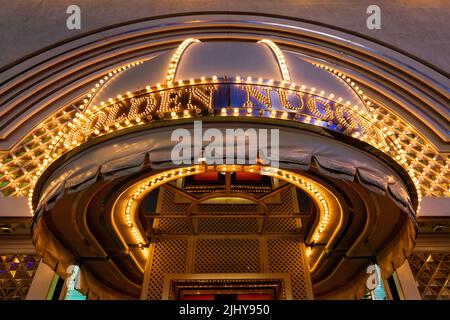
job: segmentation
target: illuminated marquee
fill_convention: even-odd
[[[249,116],[271,118],[278,118],[319,125],[338,132],[355,137],[364,137],[369,141],[375,141],[389,147],[389,140],[385,139],[381,130],[368,119],[355,111],[353,107],[317,94],[296,89],[263,84],[259,85],[242,83],[229,83],[216,81],[215,83],[201,84],[194,84],[186,86],[153,88],[113,100],[109,104],[94,112],[89,111],[77,119],[71,129],[58,142],[53,150],[53,156],[61,155],[65,151],[95,136],[128,127],[155,121],[192,117],[211,116]]]

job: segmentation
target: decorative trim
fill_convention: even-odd
[[[275,56],[277,60],[280,70],[282,74],[283,81],[290,83],[290,76],[288,67],[286,61],[282,52],[276,44],[272,41],[268,39],[263,39],[257,42],[265,44],[271,49]]]
[[[254,293],[255,287],[265,288],[274,292],[277,300],[292,300],[292,292],[290,274],[266,273],[240,273],[210,274],[167,274],[164,279],[162,298],[164,300],[178,300],[179,291],[183,289],[190,288],[201,290],[223,290],[238,289],[245,290],[252,287]]]
[[[188,38],[181,43],[176,50],[171,59],[166,78],[167,83],[173,83],[176,73],[178,66],[179,60],[180,62],[181,57],[187,48],[189,46],[194,43],[198,43],[201,41],[200,40],[192,38]]]

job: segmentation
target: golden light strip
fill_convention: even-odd
[[[166,77],[166,81],[171,84],[174,80],[175,75],[178,65],[179,62],[182,55],[189,45],[200,42],[200,40],[192,38],[188,38],[183,41],[178,47],[172,57],[170,63]]]
[[[433,194],[440,191],[425,187],[424,182],[429,181],[434,181],[434,186],[438,185],[440,189],[448,185],[448,169],[450,161],[445,159],[445,164],[439,169],[435,169],[441,165],[435,165],[440,155],[434,152],[429,156],[430,147],[423,147],[421,152],[414,151],[411,145],[407,146],[397,137],[391,137],[399,147],[395,151],[401,154],[389,154],[391,150],[386,146],[379,142],[374,141],[371,137],[362,135],[355,137],[368,143],[383,151],[388,153],[391,157],[404,166],[414,181],[419,194],[419,199],[422,199],[421,188],[428,194]],[[16,193],[32,189],[34,184],[38,177],[48,165],[59,156],[56,154],[49,154],[56,144],[57,139],[59,139],[70,130],[70,126],[75,126],[82,120],[92,112],[88,109],[87,112],[82,114],[78,112],[76,118],[67,124],[61,124],[50,139],[46,142],[40,155],[36,157],[33,150],[26,151],[24,155],[17,156],[12,154],[13,161],[5,164],[2,159],[2,175],[0,182],[8,184],[15,185]],[[25,174],[17,178],[11,178],[12,172],[10,165],[31,157],[36,169],[29,170],[20,168]],[[111,126],[107,133],[123,129],[129,127],[141,124],[140,120],[135,123],[129,121],[117,126]],[[172,119],[191,116],[190,112],[185,110],[180,114],[173,111],[171,115]],[[386,123],[382,133],[385,138],[390,137],[390,131],[394,130],[390,124]],[[314,88],[307,89],[304,85],[300,86],[293,84],[287,86],[288,88],[305,90],[309,90],[312,93],[316,92]],[[147,92],[158,91],[165,87],[172,88],[174,84],[146,88]],[[424,166],[428,173],[438,170],[436,174],[436,180],[419,171]],[[272,111],[272,116],[284,119],[288,116],[286,112]],[[192,79],[189,84],[204,84],[210,81],[203,77],[197,80]],[[340,76],[351,85],[355,86],[354,82],[343,74],[333,70],[332,72]],[[134,93],[128,93],[126,98],[121,96],[116,99],[112,99],[111,103],[121,101],[128,97],[133,97]],[[360,111],[356,106],[353,109],[357,112],[361,112],[362,116],[367,116],[368,112],[363,107]],[[228,109],[223,108],[220,115],[225,116],[229,116]],[[234,108],[232,115],[237,116],[241,115],[238,108]],[[69,151],[84,142],[77,142],[77,144],[72,146],[63,152]],[[417,138],[409,142],[421,145],[421,142]],[[304,121],[316,125],[314,119],[310,118]],[[242,82],[242,77],[236,77],[234,82],[238,83]],[[443,194],[449,196],[450,192],[447,187]],[[421,159],[426,159],[428,165],[421,164]],[[101,135],[106,133],[95,132],[93,137]],[[379,112],[375,112],[374,118],[382,116]],[[254,83],[252,79],[247,79],[247,83]],[[396,131],[408,131],[399,127]],[[102,104],[101,109],[108,107],[108,105]],[[334,94],[329,94],[329,98],[334,98]],[[366,101],[367,105],[371,105],[371,101]],[[342,102],[342,98],[337,98],[337,101]],[[415,154],[414,159],[409,153]],[[33,194],[29,192],[30,200]],[[217,80],[217,76],[213,81],[214,84]],[[248,108],[251,115],[252,109]],[[27,167],[31,167],[28,162]],[[59,121],[55,119],[52,121]]]
[[[284,81],[288,83],[290,82],[290,75],[286,61],[284,56],[280,48],[272,41],[268,39],[263,39],[257,42],[265,44],[271,49],[275,56],[278,62],[278,64],[282,74],[283,80]]]
[[[140,232],[137,226],[134,213],[137,211],[139,202],[147,194],[153,190],[171,181],[188,176],[197,174],[212,170],[212,166],[199,165],[165,171],[154,175],[134,185],[128,189],[127,194],[130,194],[127,203],[123,216],[123,220],[129,229],[129,233],[134,239],[137,245],[141,248],[144,255],[148,256],[148,249],[144,248],[145,238]],[[330,209],[326,195],[319,190],[315,181],[296,173],[289,171],[277,168],[255,165],[248,166],[236,165],[218,165],[213,168],[219,172],[232,172],[241,171],[254,172],[280,179],[292,184],[308,193],[319,206],[319,222],[311,237],[312,243],[318,243],[322,234],[326,228],[330,218]],[[309,258],[312,252],[311,247],[308,247],[306,253]]]
[[[364,116],[372,116],[373,120],[384,125],[382,134],[393,140],[398,147],[397,154],[390,154],[391,151],[388,146],[379,143],[363,135],[354,137],[371,144],[382,151],[386,152],[406,169],[414,182],[419,193],[419,201],[424,195],[435,196],[450,196],[450,157],[433,150],[419,134],[410,126],[404,123],[383,107],[374,105],[359,87],[354,80],[337,70],[321,64],[315,65],[333,73],[351,86],[362,99],[370,110],[354,106],[354,111]],[[109,72],[93,87],[79,105],[74,107],[79,109],[76,113],[76,117],[71,123],[72,113],[71,109],[62,118],[54,115],[41,126],[19,142],[14,149],[1,155],[0,160],[0,190],[4,196],[20,196],[28,193],[30,188],[33,188],[33,175],[45,162],[50,163],[53,156],[48,156],[48,152],[53,149],[53,139],[57,139],[68,132],[71,126],[76,125],[77,121],[84,119],[85,115],[91,112],[90,103],[95,95],[109,79],[130,67],[137,65],[143,62],[133,62]],[[199,41],[191,38],[185,40],[178,48],[173,57],[176,65],[171,65],[174,74],[182,53],[190,43]],[[267,39],[259,41],[269,46],[279,58],[284,58],[281,51],[275,43]],[[242,82],[258,84],[262,81],[253,81],[249,76],[245,82],[238,75],[235,82]],[[106,106],[106,102],[101,102],[99,106],[92,106],[94,111]],[[39,142],[36,147],[30,147],[30,140]],[[281,61],[280,66],[286,66],[285,70],[288,74],[286,63]],[[42,135],[38,133],[41,128],[46,128]],[[300,88],[294,84],[289,84],[291,88]],[[311,124],[316,124],[313,118],[309,118]],[[311,88],[310,92],[315,94],[315,88]],[[330,94],[329,100],[334,98],[334,94]],[[116,101],[113,97],[107,102]],[[409,132],[413,133],[414,137],[410,137]],[[183,85],[183,81],[179,81],[179,85]],[[189,83],[195,82],[192,78]],[[203,76],[201,83],[205,82]],[[302,91],[306,86],[301,86]],[[184,112],[189,115],[189,110]],[[125,127],[119,125],[119,129]],[[120,101],[120,94],[117,101]],[[342,99],[338,98],[339,103]]]
[[[98,130],[93,131],[94,136],[101,135],[137,125],[150,121],[159,120],[151,117],[147,119],[139,118],[125,119],[120,123],[116,123],[112,126],[108,126],[108,130],[103,133]],[[342,98],[339,97],[334,101],[335,95],[331,92],[327,98],[325,95],[325,91],[315,92],[315,88],[307,89],[305,85],[299,86],[292,84],[289,85],[285,84],[280,87],[287,89],[309,91],[308,93],[331,100],[337,103],[342,103]],[[109,107],[113,104],[119,103],[136,96],[142,95],[142,92],[127,92],[125,96],[119,95],[115,98],[108,99],[108,104],[101,102],[101,107],[94,106],[93,110],[101,111]],[[162,90],[175,88],[185,86],[184,81],[178,81],[176,85],[172,83],[164,84],[157,84],[156,87],[146,86],[145,93],[159,92]],[[183,110],[183,114],[177,111],[171,111],[169,115],[164,115],[165,110],[161,109],[159,117],[163,114],[164,120],[194,116],[194,110]],[[218,81],[218,77],[214,76],[208,79],[201,77],[201,79],[191,79],[188,85],[203,84],[213,84]],[[94,113],[89,110],[84,114],[80,115],[78,118],[74,120],[73,126],[80,126],[79,122],[85,121],[87,117],[91,116]],[[279,117],[282,119],[287,119],[288,112],[279,112],[272,109],[272,117]],[[73,145],[63,145],[64,152],[68,151],[82,143],[75,139]],[[321,121],[308,116],[305,120],[309,123],[320,125]],[[247,77],[246,83],[253,84],[254,82],[251,77]],[[239,108],[234,108],[234,116],[239,116]],[[238,75],[234,81],[239,84],[242,80]],[[226,108],[223,108],[221,115],[227,115]],[[272,78],[267,83],[272,86],[274,85]],[[50,158],[58,157],[58,154],[51,154]],[[247,108],[247,112],[252,112],[252,108]],[[207,104],[211,101],[203,101]],[[350,101],[345,104],[349,106]],[[257,84],[260,84],[259,79]]]
[[[313,180],[305,177],[299,174],[295,173],[285,170],[277,168],[267,167],[262,167],[260,174],[274,177],[279,179],[284,180],[296,186],[305,191],[319,204],[320,216],[319,222],[312,236],[312,242],[316,244],[319,240],[322,233],[325,229],[329,221],[330,215],[330,210],[327,201],[326,197],[320,192],[316,186],[318,183]]]
[[[353,110],[365,117],[371,116],[373,120],[384,125],[382,134],[386,137],[392,139],[397,146],[395,153],[387,146],[375,141],[371,138],[363,135],[354,137],[366,142],[387,153],[407,170],[415,184],[419,194],[419,201],[424,195],[437,196],[450,196],[449,177],[450,158],[433,150],[419,134],[410,126],[404,123],[385,109],[372,103],[364,93],[352,79],[339,71],[327,66],[315,64],[333,73],[351,86],[360,96],[370,110],[356,106],[352,106]],[[26,195],[33,186],[36,179],[35,175],[41,167],[45,168],[53,161],[54,155],[48,155],[55,145],[54,141],[70,131],[70,126],[75,126],[92,112],[90,106],[86,112],[82,112],[86,105],[86,99],[91,100],[92,94],[100,89],[102,84],[100,80],[90,92],[79,106],[74,106],[79,111],[73,112],[71,108],[66,114],[63,109],[63,116],[59,117],[54,115],[39,128],[27,136],[17,145],[13,151],[3,154],[0,159],[0,189],[4,196],[17,196]],[[295,89],[307,90],[312,94],[319,94],[314,88],[306,89],[305,85],[285,84],[283,87]],[[251,83],[258,84],[262,81],[255,81],[249,77],[245,80],[238,76],[234,79],[236,83]],[[125,69],[142,62],[136,62],[120,67],[107,75],[112,76]],[[140,124],[126,123],[117,127],[112,127],[109,132]],[[99,106],[93,106],[92,110],[99,110],[109,105],[102,101]],[[189,84],[202,83],[208,83],[203,76],[200,81],[190,79]],[[107,99],[109,103],[121,101],[124,97],[120,95],[116,98]],[[274,117],[286,118],[286,111],[282,114],[274,111]],[[158,84],[156,89],[146,86],[148,92],[165,87]],[[342,103],[342,98],[333,99],[335,94],[331,93],[328,98]],[[316,121],[312,118],[307,118],[307,122],[316,125]],[[189,116],[190,112],[185,110],[181,117]],[[165,86],[172,88],[175,84],[171,83]],[[222,115],[227,115],[227,110],[223,109]],[[38,133],[41,128],[45,128],[44,133]],[[217,82],[217,77],[213,77],[213,83]],[[182,80],[177,85],[185,85]],[[72,121],[72,113],[77,115]],[[181,116],[174,115],[173,120]],[[130,96],[134,96],[131,92],[126,94]],[[325,92],[321,91],[320,94],[324,96]],[[69,149],[75,148],[78,144]]]
[[[106,75],[101,78],[94,86],[86,96],[86,97],[82,99],[83,103],[78,107],[82,110],[88,110],[90,106],[90,104],[94,98],[101,90],[106,83],[112,78],[118,75],[124,71],[135,66],[139,65],[143,63],[143,61],[136,61],[120,67],[113,70]]]
[[[124,214],[124,221],[130,230],[130,232],[136,242],[141,249],[146,258],[148,255],[148,249],[143,246],[146,241],[136,225],[135,217],[132,213],[136,211],[137,200],[141,199],[143,195],[171,181],[191,175],[199,174],[205,171],[205,166],[199,165],[187,167],[165,171],[154,175],[140,182],[137,186],[135,184],[131,189],[135,189],[132,193],[131,197],[128,199]]]

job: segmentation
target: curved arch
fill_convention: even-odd
[[[417,61],[362,37],[348,40],[345,31],[295,19],[267,18],[257,15],[251,18],[238,14],[228,21],[219,15],[201,14],[188,19],[186,14],[169,20],[145,19],[136,23],[132,22],[108,29],[111,36],[105,41],[98,32],[79,37],[76,45],[70,41],[45,53],[46,58],[40,62],[38,55],[26,62],[27,67],[15,78],[10,78],[2,82],[0,103],[5,105],[0,111],[0,149],[14,148],[3,157],[3,162],[8,161],[9,155],[14,159],[22,154],[28,140],[35,138],[44,130],[44,140],[66,130],[68,125],[82,111],[83,102],[102,80],[110,74],[127,66],[139,62],[157,52],[175,48],[187,34],[195,36],[199,39],[238,39],[244,41],[255,41],[264,37],[277,42],[281,49],[294,52],[326,69],[344,77],[349,74],[355,83],[374,103],[384,105],[381,109],[372,110],[378,121],[397,137],[396,142],[409,151],[399,155],[399,161],[409,165],[412,178],[420,185],[423,195],[440,196],[448,194],[445,190],[446,182],[450,177],[448,131],[448,94],[445,76],[423,66],[417,67]],[[16,181],[8,181],[9,185],[0,188],[4,195],[26,195],[34,182],[28,178],[45,162],[45,153],[51,141],[41,148],[44,152],[32,153],[24,158],[33,158],[26,166],[34,168]],[[5,177],[14,170],[21,172],[19,161],[10,161]],[[396,125],[403,120],[409,126],[408,130]],[[48,119],[41,125],[37,126],[44,118]],[[13,69],[20,70],[21,64]]]
[[[38,64],[33,68],[28,68],[23,77],[4,82],[0,89],[3,94],[2,104],[14,95],[14,101],[9,101],[3,111],[15,109],[14,113],[6,118],[10,121],[16,118],[17,125],[26,119],[30,120],[29,115],[23,114],[19,119],[16,107],[25,107],[25,101],[39,89],[39,95],[50,91],[57,93],[52,86],[57,79],[60,85],[65,81],[56,77],[55,69],[57,60],[64,68],[64,76],[68,81],[70,73],[77,73],[78,80],[83,73],[85,80],[77,83],[72,81],[72,86],[66,82],[64,91],[76,92],[76,87],[81,88],[98,77],[99,73],[93,72],[94,64],[101,74],[108,74],[112,69],[99,61],[108,61],[109,66],[115,66],[120,61],[115,58],[122,55],[121,61],[146,54],[152,51],[168,47],[173,48],[175,43],[183,38],[173,36],[173,30],[176,25],[178,35],[188,33],[201,35],[198,39],[212,36],[202,35],[200,30],[210,29],[215,32],[214,37],[224,37],[221,31],[226,23],[227,37],[257,39],[263,28],[269,39],[276,41],[285,49],[290,49],[305,54],[336,67],[349,74],[369,88],[370,93],[378,96],[378,100],[391,108],[401,116],[420,126],[423,132],[431,133],[429,129],[436,130],[434,137],[432,133],[427,138],[440,150],[449,150],[445,143],[448,139],[445,119],[441,116],[446,113],[444,106],[448,99],[444,79],[435,73],[432,77],[442,82],[438,86],[412,67],[408,67],[408,58],[399,58],[395,53],[385,54],[379,44],[373,44],[376,49],[370,47],[363,38],[359,43],[355,40],[351,42],[346,40],[343,31],[329,29],[325,31],[323,26],[316,26],[320,31],[315,31],[312,23],[306,27],[296,20],[287,20],[264,22],[261,17],[254,16],[254,20],[236,19],[226,21],[202,14],[205,19],[183,21],[186,17],[180,16],[177,22],[172,22],[164,27],[153,24],[162,21],[154,20],[147,20],[148,28],[136,30],[133,23],[109,30],[111,37],[106,41],[94,41],[100,38],[99,34],[90,35],[65,54],[58,54],[59,58],[45,60],[53,62],[47,66]],[[139,37],[151,36],[157,29],[159,33],[158,39],[162,39],[161,32],[167,32],[167,39],[141,45],[142,41],[114,51],[114,55],[109,54],[101,58],[96,50],[103,47],[115,47],[123,41]],[[3,140],[17,129],[2,125]],[[83,65],[69,63],[83,56]],[[27,84],[36,79],[40,87],[31,87]],[[383,97],[380,92],[390,92],[394,88],[399,89]],[[400,105],[409,112],[402,116]],[[10,141],[9,146],[13,145],[16,141]],[[403,91],[398,85],[405,85]],[[50,107],[50,100],[44,108]],[[423,117],[424,124],[417,117]],[[65,104],[60,102],[58,108]],[[240,36],[232,36],[239,32]],[[38,105],[33,104],[36,111]],[[376,50],[381,50],[377,56]],[[379,76],[383,74],[384,80]],[[141,26],[146,23],[140,22]]]

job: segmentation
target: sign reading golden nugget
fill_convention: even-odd
[[[353,107],[313,93],[303,91],[297,88],[278,86],[274,84],[262,84],[230,83],[223,79],[218,80],[208,82],[198,83],[192,80],[189,85],[180,84],[172,87],[156,87],[115,99],[110,99],[110,104],[103,104],[100,108],[94,107],[89,109],[77,119],[72,127],[56,146],[54,151],[58,154],[95,136],[129,127],[151,122],[193,117],[220,116],[235,116],[276,118],[312,124],[355,137],[360,136],[364,137],[371,141],[386,143],[380,130],[369,119],[354,111]]]

